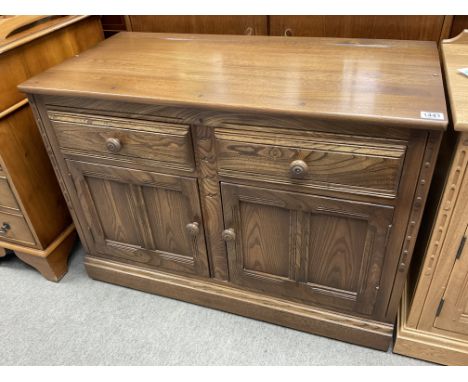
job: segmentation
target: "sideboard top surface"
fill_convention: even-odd
[[[452,39],[443,41],[442,48],[447,86],[447,90],[450,100],[451,111],[453,119],[454,129],[460,131],[468,131],[468,78],[458,71],[462,68],[468,68],[468,28],[458,36]]]
[[[443,129],[447,126],[447,114],[437,46],[432,42],[386,40],[253,36],[231,36],[142,33],[123,32],[108,39],[97,46],[25,82],[19,89],[28,93],[92,97],[142,103],[200,107],[227,110],[259,111],[334,119],[347,119],[391,123],[407,127]],[[442,119],[423,119],[421,112],[443,113]]]

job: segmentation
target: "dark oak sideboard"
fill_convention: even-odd
[[[90,277],[384,350],[388,346],[441,140],[448,121],[437,48],[434,42],[247,36],[175,35],[121,32],[88,51],[27,81],[20,87],[29,98],[86,252],[86,268]]]

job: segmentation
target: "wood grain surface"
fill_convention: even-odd
[[[195,179],[186,178],[96,164],[67,160],[67,164],[87,218],[86,224],[93,237],[93,250],[104,256],[114,257],[120,260],[188,273],[209,274],[203,225],[197,183]],[[192,236],[186,229],[187,224],[196,222],[199,227],[199,232]]]
[[[112,37],[90,50],[29,80],[20,87],[24,92],[63,95],[76,95],[127,101],[205,107],[215,107],[219,109],[254,110],[339,119],[360,119],[411,126],[443,129],[447,125],[446,112],[437,47],[433,42],[307,38],[291,38],[252,36],[179,35],[124,32]],[[438,112],[444,115],[442,120],[421,119],[421,111]]]
[[[383,312],[375,312],[374,306],[380,286],[381,275],[390,271],[382,268],[394,209],[387,206],[366,204],[350,201],[253,187],[222,183],[223,209],[226,227],[235,232],[235,239],[227,242],[231,281],[242,286],[279,296],[326,306],[346,312],[352,311],[357,314],[378,316]]]
[[[24,105],[0,120],[0,154],[11,187],[21,208],[22,213],[30,225],[30,229],[36,237],[33,241],[29,237],[25,241],[34,243],[44,249],[65,229],[70,225],[71,221],[66,206],[40,135],[37,129],[34,117],[26,102]]]
[[[270,132],[250,131],[246,128],[236,130],[215,128],[218,170],[221,175],[233,175],[239,177],[252,176],[294,185],[309,185],[320,188],[344,190],[357,193],[377,195],[391,198],[396,196],[406,149],[403,141],[392,142],[387,139],[365,139],[348,135],[319,134],[315,132],[303,132],[299,135],[277,129],[274,135]],[[290,167],[293,162],[298,160],[303,161],[305,167],[304,172],[298,175],[292,174]],[[368,176],[362,177],[364,171]]]
[[[49,18],[47,22],[37,25],[32,24],[30,28],[14,34],[5,39],[0,39],[0,71],[2,75],[2,81],[0,81],[0,110],[2,111],[25,99],[25,95],[18,90],[17,85],[35,75],[96,44],[103,39],[102,30],[98,17],[76,16]],[[29,16],[18,16],[19,20],[23,18],[30,20]]]
[[[270,16],[270,35],[300,36],[323,37],[367,38],[386,39],[423,40],[438,41],[441,34],[445,16],[435,15],[415,15],[409,16],[397,15],[399,16],[382,15],[378,16],[372,15],[347,15],[319,16],[278,15],[274,16]]]
[[[267,20],[267,16],[230,15],[219,16],[221,15],[173,15],[169,16],[155,15],[131,15],[126,17],[128,17],[130,30],[138,32],[187,33],[226,34],[268,35]]]
[[[421,267],[415,268],[415,282],[407,284],[400,308],[398,328],[394,352],[449,365],[468,365],[468,251],[465,243],[468,232],[468,143],[467,122],[468,79],[455,70],[468,65],[468,30],[463,35],[442,42],[442,55],[445,65],[447,86],[454,125],[456,138],[454,154],[438,187],[431,187],[432,199],[439,205],[435,213],[431,214],[425,219],[424,240],[419,240],[418,252],[422,255]]]
[[[172,165],[184,169],[193,170],[195,165],[189,126],[164,123],[149,122],[126,119],[58,112],[51,111],[49,114],[54,126],[60,146],[67,151],[93,154],[115,158],[138,158],[161,162],[166,165]],[[107,140],[116,140],[121,147],[117,151],[112,151],[106,146]]]
[[[462,131],[468,131],[468,103],[467,99],[468,91],[468,78],[457,70],[463,68],[468,68],[468,29],[459,35],[449,40],[444,40],[442,44],[443,57],[445,73],[450,101],[451,111],[455,130]]]

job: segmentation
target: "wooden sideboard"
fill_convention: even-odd
[[[451,29],[458,29],[465,16],[423,15],[374,16],[370,15],[338,16],[298,15],[250,16],[246,15],[228,16],[176,16],[144,15],[114,16],[102,16],[102,24],[107,36],[122,30],[144,32],[231,34],[268,35],[322,37],[369,38],[441,41],[439,40],[450,37]]]
[[[241,36],[175,35],[123,32],[102,42],[98,47],[30,79],[20,87],[28,96],[87,254],[85,264],[90,277],[384,350],[388,347],[441,139],[448,120],[436,43],[430,42]]]
[[[415,287],[408,286],[402,302],[399,318],[399,322],[394,352],[449,365],[468,365],[468,247],[465,243],[468,235],[468,106],[468,77],[465,77],[457,70],[468,66],[468,29],[459,36],[443,42],[442,47],[446,82],[454,128],[457,133],[455,152],[450,166],[437,213],[427,224],[431,224],[432,230],[428,241],[419,243],[425,248],[425,255]]]
[[[0,67],[2,75],[0,103],[0,247],[2,256],[8,251],[12,251],[25,262],[36,268],[49,280],[57,281],[66,273],[68,254],[74,242],[76,234],[70,215],[40,135],[37,129],[36,122],[24,94],[17,89],[17,85],[32,76],[94,45],[103,39],[102,30],[98,17],[74,16],[5,16],[0,18]]]

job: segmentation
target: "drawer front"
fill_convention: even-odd
[[[193,171],[195,167],[193,150],[189,126],[166,123],[119,118],[95,116],[55,111],[49,111],[49,116],[53,124],[60,147],[66,153],[84,153],[97,155],[125,161],[130,160],[136,162],[149,160],[177,168]]]
[[[34,245],[35,241],[33,235],[30,230],[27,223],[23,217],[15,215],[4,213],[0,213],[0,240],[9,241]]]
[[[14,210],[19,211],[19,207],[15,197],[5,176],[2,176],[2,174],[0,171],[0,207],[1,207]]]
[[[392,198],[396,197],[406,150],[406,145],[400,141],[388,143],[382,139],[363,139],[350,136],[306,132],[282,134],[272,130],[268,132],[216,129],[216,140],[218,169],[221,176],[243,177],[287,184],[300,184],[313,187],[354,193],[375,195]]]

